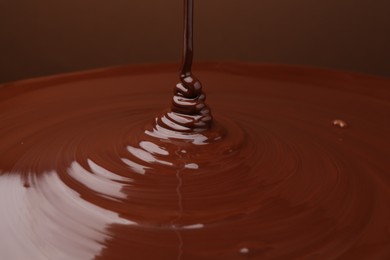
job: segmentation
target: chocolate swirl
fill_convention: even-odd
[[[157,123],[158,124],[163,127],[170,130],[180,132],[200,132],[209,129],[212,123],[212,117],[210,109],[205,103],[206,95],[202,91],[202,87],[200,81],[191,75],[188,76],[182,75],[181,79],[181,83],[177,84],[173,95],[171,110],[158,118]]]
[[[193,51],[193,10],[194,6],[192,0],[186,0],[184,6],[184,44],[183,61],[180,76],[181,82],[175,86],[171,109],[171,110],[160,117],[156,122],[161,126],[167,129],[178,132],[199,132],[209,129],[212,123],[212,116],[209,108],[205,103],[206,96],[202,89],[201,83],[192,73]]]

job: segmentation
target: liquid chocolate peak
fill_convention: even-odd
[[[212,116],[209,107],[205,104],[206,96],[202,89],[202,84],[192,73],[193,51],[193,0],[184,0],[184,36],[183,61],[180,74],[180,83],[176,85],[172,102],[171,110],[160,117],[156,122],[158,124],[162,127],[177,132],[200,132],[209,129],[212,123]]]

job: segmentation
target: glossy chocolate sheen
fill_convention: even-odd
[[[207,88],[208,97],[213,109],[214,121],[209,129],[191,132],[175,131],[155,123],[169,106],[170,90],[176,83],[176,65],[167,65],[122,67],[18,82],[0,87],[0,259],[295,259],[390,259],[390,170],[389,165],[390,143],[390,80],[339,72],[284,66],[229,63],[203,63],[196,66],[197,74]]]

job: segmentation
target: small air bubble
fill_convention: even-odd
[[[340,128],[347,128],[348,126],[348,125],[345,121],[338,119],[333,121],[333,125]]]

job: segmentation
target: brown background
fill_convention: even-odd
[[[324,67],[390,76],[390,0],[195,0],[196,4],[196,60],[237,60],[297,64]],[[181,52],[182,0],[9,0],[0,0],[0,82],[85,69],[130,63],[140,63],[172,61],[179,61]]]

